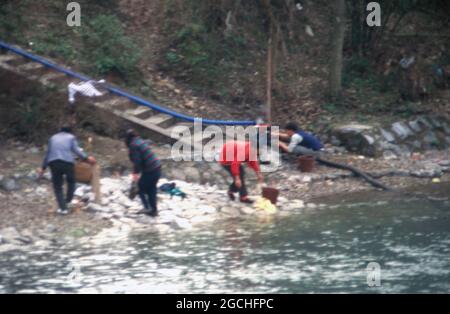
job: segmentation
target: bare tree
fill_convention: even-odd
[[[342,88],[342,79],[343,57],[343,50],[345,34],[346,24],[346,13],[345,0],[334,0],[335,10],[334,9],[335,14],[333,30],[332,35],[332,46],[330,62],[329,85],[329,92],[330,96],[334,101],[340,97]]]

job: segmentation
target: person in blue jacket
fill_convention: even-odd
[[[279,135],[281,140],[285,139],[289,139],[289,145],[281,141],[279,142],[279,146],[281,150],[287,153],[292,153],[298,156],[301,155],[310,155],[317,156],[323,148],[323,145],[319,139],[311,133],[301,130],[296,123],[290,122],[285,126],[286,132]]]
[[[69,213],[68,204],[70,204],[73,198],[76,186],[74,166],[75,164],[75,156],[94,165],[96,162],[95,158],[84,153],[79,146],[76,137],[72,134],[72,130],[70,126],[63,126],[59,132],[51,137],[48,143],[48,148],[41,168],[39,172],[39,177],[42,177],[47,167],[49,167],[51,171],[51,175],[54,191],[59,208],[57,211],[58,214],[66,215]],[[67,193],[65,198],[63,190],[64,178],[67,182]]]

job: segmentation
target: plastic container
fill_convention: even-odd
[[[279,190],[274,188],[268,187],[264,187],[262,190],[262,196],[267,199],[271,201],[272,204],[276,205],[278,196],[279,194]]]
[[[300,156],[298,160],[299,165],[299,169],[303,172],[313,172],[315,168],[315,160],[314,156],[306,155],[304,156]]]

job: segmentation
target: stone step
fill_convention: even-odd
[[[174,124],[174,128],[176,126],[185,127],[192,131],[194,128],[194,124],[190,122],[181,122],[177,123],[175,126]]]
[[[152,110],[150,108],[143,106],[139,106],[138,108],[132,109],[126,111],[127,114],[135,116],[139,116],[145,113],[150,113]]]
[[[168,139],[168,142],[172,142],[172,143],[179,140],[179,137],[172,137],[172,135],[170,131],[170,128],[168,129],[158,126],[159,125],[149,123],[145,120],[143,120],[135,116],[130,115],[125,113],[125,112],[117,110],[111,110],[112,113],[119,117],[124,118],[124,119],[137,125],[145,128],[152,132],[153,132],[163,137]]]
[[[20,71],[31,71],[41,69],[44,67],[42,64],[34,62],[29,62],[31,63],[27,63],[19,65],[16,68]]]
[[[177,138],[181,136],[187,132],[188,130],[192,135],[192,133],[194,126],[192,123],[188,122],[179,122],[181,123],[176,123],[176,124],[168,128],[166,128],[167,133],[173,135],[170,137],[174,138]],[[177,132],[173,132],[175,131],[175,128],[177,128]]]
[[[16,60],[20,58],[20,56],[11,54],[3,54],[5,55],[0,55],[0,63],[5,63],[10,62],[14,60]]]
[[[66,75],[65,74],[60,72],[53,71],[41,76],[39,80],[42,84],[47,85],[48,85],[52,84],[54,80],[60,80],[66,77]]]
[[[129,105],[129,100],[125,98],[112,96],[113,97],[109,97],[106,99],[95,103],[96,106],[107,110],[115,110],[124,111],[120,108]]]
[[[166,114],[160,113],[161,114],[157,114],[145,120],[146,125],[147,124],[151,124],[159,126],[163,128],[167,128],[173,125],[175,118],[171,116]]]
[[[115,110],[120,110],[125,112],[127,111],[133,106],[131,102],[128,98],[120,97],[113,96],[109,101],[110,101],[110,107],[114,109]]]
[[[191,131],[195,128],[193,123],[180,121],[170,115],[159,113],[145,106],[139,106],[135,104],[128,99],[111,94],[107,94],[97,99],[92,99],[92,103],[98,108],[108,111],[115,115],[141,127],[145,128],[157,137],[166,138],[168,142],[172,143],[180,139],[179,134],[172,134],[173,127],[184,127]],[[63,73],[49,69],[40,63],[33,62],[14,54],[0,54],[0,66],[6,70],[15,72],[21,75],[26,75],[28,79],[39,81],[43,85],[58,89],[60,93],[67,93],[67,85],[72,82],[76,82],[77,80]],[[201,139],[196,142],[189,140],[189,144],[195,147],[199,147],[210,140],[210,135],[201,133]]]

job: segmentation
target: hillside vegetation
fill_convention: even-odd
[[[0,2],[0,38],[23,47],[92,76],[104,78],[158,103],[186,113],[211,118],[228,118],[253,119],[263,115],[267,92],[268,49],[273,49],[272,120],[281,123],[294,119],[316,130],[324,127],[335,121],[356,120],[362,122],[394,119],[434,111],[449,114],[450,37],[449,18],[450,5],[446,0],[419,1],[408,0],[380,1],[382,9],[382,27],[369,28],[365,22],[367,1],[346,1],[345,34],[343,55],[342,87],[339,97],[331,98],[328,90],[336,14],[335,1],[320,0],[296,2],[292,0],[151,0],[78,1],[82,8],[82,27],[70,27],[66,25],[66,2],[55,0],[38,1],[26,0],[8,0]],[[401,67],[402,60],[415,60],[408,68]],[[39,102],[32,102],[31,106],[39,106]],[[270,37],[273,45],[267,45]]]

